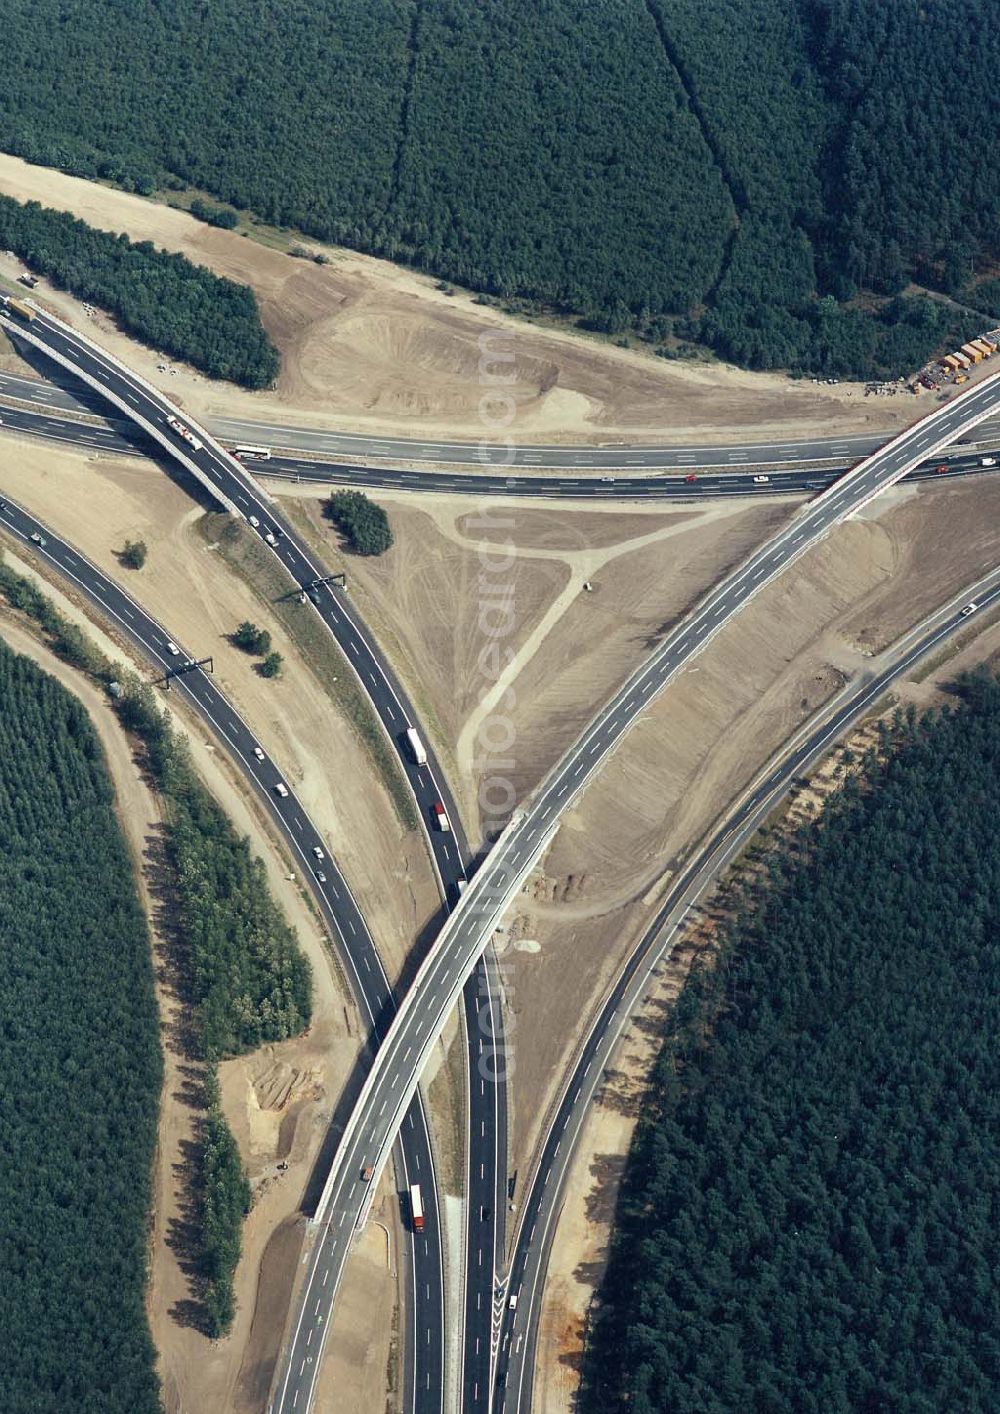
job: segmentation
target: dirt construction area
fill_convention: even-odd
[[[271,233],[267,246],[250,235],[211,228],[182,211],[1,154],[0,193],[68,211],[98,228],[153,242],[255,289],[265,327],[282,355],[282,372],[275,391],[252,394],[210,381],[180,366],[175,377],[157,372],[158,356],[118,334],[103,315],[90,320],[78,302],[41,281],[35,296],[94,335],[153,382],[162,384],[196,416],[217,414],[383,435],[460,438],[477,442],[484,434],[482,392],[498,374],[514,403],[514,422],[503,430],[517,441],[586,442],[662,439],[679,442],[742,441],[898,428],[916,415],[913,398],[866,399],[859,385],[818,386],[779,375],[749,373],[714,362],[666,362],[645,351],[622,349],[580,334],[543,328],[475,304],[470,294],[439,292],[433,279],[348,251]],[[329,257],[326,266],[291,257],[285,249],[297,244]],[[0,256],[0,273],[14,278],[21,265]]]

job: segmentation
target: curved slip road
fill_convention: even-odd
[[[790,523],[715,588],[668,634],[661,645],[613,697],[535,793],[528,808],[515,817],[470,885],[415,979],[378,1054],[344,1134],[320,1207],[324,1217],[346,1235],[352,1232],[365,1203],[361,1169],[383,1162],[425,1061],[458,994],[505,909],[559,825],[561,815],[649,703],[755,595],[845,517],[858,510],[927,456],[1000,408],[1000,375],[995,375],[896,438],[797,513]]]
[[[975,600],[980,614],[1000,605],[1000,570],[995,570],[903,636],[901,656],[875,676],[848,686],[809,723],[784,750],[778,765],[773,758],[685,867],[609,993],[585,1039],[556,1106],[519,1219],[519,1231],[503,1292],[504,1302],[492,1403],[493,1414],[531,1414],[539,1318],[549,1259],[568,1175],[583,1126],[621,1035],[642,1000],[679,926],[773,811],[796,777],[812,769],[838,739],[872,708],[898,678],[970,622],[962,613],[963,603]],[[516,1309],[509,1308],[509,1296],[517,1295]]]

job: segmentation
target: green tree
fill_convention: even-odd
[[[264,660],[259,666],[260,675],[266,678],[273,678],[279,676],[281,672],[283,663],[282,655],[277,652],[271,652],[266,656]]]
[[[238,224],[238,216],[236,212],[228,208],[215,207],[199,198],[191,202],[190,210],[192,215],[208,224],[225,229],[234,229]]]
[[[271,643],[271,637],[268,631],[260,628],[250,621],[243,621],[233,635],[234,644],[248,653],[262,656],[270,653]]]
[[[383,508],[374,503],[362,492],[352,490],[332,493],[327,506],[327,515],[338,527],[345,537],[350,548],[359,554],[369,556],[380,555],[391,547],[393,539],[387,516]]]
[[[1,1407],[6,1414],[88,1408],[107,1414],[161,1414],[155,1357],[145,1313],[149,1211],[162,1066],[150,942],[99,739],[78,700],[34,665],[0,645],[0,1013],[0,1263]]]
[[[141,540],[126,540],[125,544],[120,557],[122,562],[126,567],[137,570],[141,569],[146,562],[148,551],[146,543]]]
[[[131,242],[127,237],[97,230],[65,212],[44,208],[36,202],[21,203],[0,195],[0,245],[15,252],[55,284],[110,311],[125,330],[154,347],[188,361],[212,378],[224,378],[253,389],[271,386],[279,370],[278,354],[261,325],[255,296],[249,288],[217,276],[176,253],[157,250],[150,241]]]

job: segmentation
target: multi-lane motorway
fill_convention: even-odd
[[[811,720],[782,751],[780,762],[770,761],[705,843],[692,855],[606,997],[569,1072],[542,1143],[534,1176],[519,1216],[519,1227],[507,1284],[493,1402],[494,1414],[531,1414],[539,1314],[550,1251],[564,1195],[566,1181],[584,1123],[621,1034],[649,988],[654,973],[690,908],[695,907],[800,775],[808,771],[850,727],[884,695],[891,684],[971,621],[962,608],[974,601],[979,616],[1000,605],[1000,570],[995,570],[909,632],[894,651],[892,661],[879,672],[849,685]],[[509,1296],[518,1297],[512,1309]]]
[[[386,460],[398,463],[427,463],[485,467],[498,465],[502,467],[622,470],[653,468],[683,470],[693,467],[737,468],[741,465],[804,464],[859,459],[876,451],[886,438],[869,435],[712,445],[676,446],[612,443],[597,446],[541,445],[494,446],[450,440],[420,440],[341,433],[245,419],[213,418],[203,424],[219,439],[257,444],[272,443],[283,448],[320,456]],[[14,375],[0,373],[0,395],[37,402],[52,410],[95,406],[69,389],[56,388]]]
[[[317,901],[355,995],[370,1047],[379,1043],[397,1004],[361,911],[334,861],[328,857],[318,871],[313,849],[329,847],[282,774],[269,758],[257,759],[258,743],[251,729],[217,687],[212,677],[199,669],[177,673],[178,665],[188,662],[204,645],[176,645],[187,650],[176,656],[169,651],[170,633],[107,575],[52,530],[10,500],[0,501],[0,526],[82,593],[115,628],[140,651],[162,680],[169,676],[171,691],[193,708],[223,745],[271,817]],[[419,1093],[409,1111],[396,1159],[404,1182],[420,1182],[426,1195],[427,1234],[415,1243],[410,1265],[409,1344],[420,1355],[411,1373],[413,1387],[407,1394],[407,1409],[440,1411],[444,1323],[441,1238],[429,1131]],[[280,780],[288,794],[280,797],[275,789]],[[32,542],[32,535],[40,536],[44,544]],[[420,1390],[435,1392],[430,1400]]]
[[[268,461],[251,463],[257,481],[281,480],[379,490],[604,502],[613,505],[627,499],[695,500],[812,492],[827,488],[844,473],[845,466],[768,468],[766,481],[754,480],[762,473],[736,470],[680,476],[634,474],[604,478],[580,475],[554,476],[456,472],[356,465],[275,453]],[[72,445],[81,450],[102,453],[140,453],[161,458],[164,450],[123,417],[84,422],[68,413],[53,413],[36,403],[31,406],[4,406],[0,414],[5,430]],[[948,449],[948,476],[975,474],[988,469],[981,466],[983,455],[991,455],[996,462],[999,427],[983,437],[976,451]],[[909,479],[922,480],[939,476],[940,459],[912,471]]]
[[[123,447],[130,444],[122,432],[132,423],[151,452],[179,457],[220,501],[242,515],[272,549],[296,589],[310,585],[323,575],[307,548],[243,465],[186,420],[202,445],[196,446],[171,423],[177,412],[163,395],[69,326],[39,311],[29,326],[9,317],[6,328],[32,348],[38,347],[73,379],[86,379],[75,399],[60,388],[51,389],[54,398],[102,408],[111,396],[119,411],[119,430],[108,431]],[[506,1089],[502,1075],[503,1030],[501,1010],[485,962],[468,980],[463,999],[468,1047],[469,1083],[466,1286],[466,1350],[471,1368],[462,1381],[485,1395],[484,1364],[490,1341],[494,1271],[505,1240],[505,1204],[495,1199],[506,1181]],[[316,611],[336,639],[381,722],[413,791],[444,897],[454,903],[465,876],[470,853],[455,800],[425,734],[426,763],[417,763],[405,744],[405,733],[415,716],[401,686],[347,596],[326,585],[316,585],[302,612]],[[413,1410],[439,1411],[446,1395],[441,1308],[443,1286],[440,1227],[435,1206],[428,1208],[424,1235],[411,1233],[415,1266],[416,1340],[411,1347]],[[289,1403],[308,1402],[316,1369],[312,1348],[313,1331],[326,1321],[330,1306],[321,1304],[309,1322],[296,1321],[283,1386]],[[411,1110],[403,1137],[404,1176],[420,1165],[406,1156],[411,1131],[424,1130],[414,1142],[430,1152],[423,1111]],[[431,827],[435,803],[443,802],[452,828],[446,832]],[[90,439],[101,431],[76,423],[59,435]],[[21,413],[7,409],[4,422],[13,427]],[[314,1259],[320,1262],[324,1246],[319,1244]]]
[[[423,1065],[465,981],[505,909],[556,830],[562,814],[629,729],[634,720],[752,598],[833,527],[890,486],[915,465],[1000,408],[1000,375],[993,376],[897,437],[800,510],[786,526],[708,594],[673,630],[600,712],[512,822],[471,884],[414,980],[377,1055],[345,1132],[319,1207],[325,1221],[344,1234],[352,1232],[365,1200],[360,1176],[364,1166],[383,1162]],[[335,1286],[340,1274],[332,1270],[328,1281]],[[309,1285],[319,1282],[314,1271]]]
[[[766,445],[734,452],[724,460],[718,448],[674,449],[677,462],[662,462],[683,474],[641,474],[641,468],[625,467],[626,474],[595,476],[569,473],[590,465],[579,452],[565,475],[547,475],[528,470],[536,464],[521,460],[522,474],[481,470],[474,473],[353,464],[327,459],[334,451],[304,445],[296,455],[291,449],[297,444],[283,439],[269,461],[253,463],[254,476],[390,490],[531,497],[616,502],[626,498],[657,499],[695,499],[815,491],[829,485],[844,472],[845,463],[873,445],[869,437],[801,444],[812,452],[809,457],[766,455]],[[162,449],[147,440],[126,417],[105,416],[106,409],[99,395],[82,386],[76,394],[58,385],[0,373],[0,394],[20,400],[0,413],[8,429],[98,452],[142,452],[162,456]],[[980,471],[980,456],[1000,439],[1000,424],[982,427],[983,447],[977,451],[957,450],[948,459],[952,475]],[[915,469],[914,480],[937,474],[934,465]],[[755,480],[763,468],[768,481]],[[79,414],[86,412],[91,421],[80,422]]]

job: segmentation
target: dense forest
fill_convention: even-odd
[[[400,259],[503,299],[538,301],[612,332],[634,329],[669,354],[693,338],[746,365],[838,374],[906,371],[957,334],[983,325],[977,310],[897,301],[910,282],[974,303],[973,276],[1000,256],[1000,101],[994,80],[1000,57],[994,0],[900,0],[888,6],[857,0],[611,0],[595,6],[564,0],[389,0],[367,7],[345,0],[259,1],[250,21],[244,0],[129,0],[128,13],[94,0],[10,0],[5,33],[5,98],[0,145],[29,159],[146,192],[193,186],[272,223]]]
[[[311,1015],[311,971],[296,938],[271,896],[261,862],[251,854],[248,838],[239,836],[194,771],[185,742],[175,733],[152,688],[105,657],[79,629],[63,617],[43,592],[0,560],[0,596],[34,623],[57,655],[106,686],[116,681],[121,694],[114,698],[122,724],[141,741],[147,766],[167,805],[166,842],[177,891],[182,954],[178,969],[192,1022],[193,1060],[203,1063],[205,1112],[193,1185],[195,1189],[203,1327],[213,1337],[226,1333],[234,1315],[233,1275],[239,1256],[242,1221],[249,1207],[249,1194],[239,1154],[220,1107],[215,1076],[216,1061],[301,1032]]]
[[[0,247],[13,250],[37,273],[47,275],[54,284],[113,313],[121,327],[161,352],[185,360],[209,375],[255,389],[272,385],[279,370],[278,354],[261,325],[255,294],[250,288],[218,276],[177,254],[155,249],[151,242],[132,243],[126,236],[102,232],[69,215],[31,202],[22,204],[0,194]]]
[[[155,1414],[161,1405],[144,1305],[148,1211],[162,1069],[149,942],[99,743],[80,703],[53,680],[0,644],[0,1123],[0,1406],[6,1414]]]
[[[929,716],[899,715],[824,815],[770,854],[725,934],[715,963],[695,971],[680,998],[639,1125],[619,1203],[619,1220],[588,1355],[584,1410],[638,1414],[731,1414],[731,1410],[846,1414],[850,1411],[991,1414],[1000,1406],[1000,1283],[996,1263],[997,1212],[1000,1207],[1000,1095],[996,1083],[996,1042],[1000,1025],[1000,684],[981,676],[965,682],[956,708]]]

